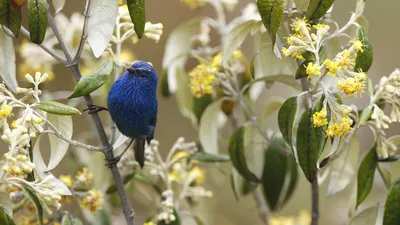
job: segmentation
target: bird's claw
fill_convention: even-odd
[[[105,110],[108,111],[108,108],[102,106],[96,105],[92,104],[94,105],[88,105],[88,108],[83,110],[84,111],[88,111],[89,114],[91,114]]]
[[[108,162],[104,165],[110,168],[115,165],[121,160],[122,156],[122,154],[118,156],[108,160]]]

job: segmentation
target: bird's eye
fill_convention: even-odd
[[[138,75],[142,78],[146,77],[146,74],[142,73],[141,73]]]

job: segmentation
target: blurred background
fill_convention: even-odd
[[[375,84],[381,76],[388,76],[396,67],[400,67],[399,53],[400,49],[400,29],[397,28],[400,17],[398,10],[400,6],[400,0],[387,0],[385,1],[368,1],[363,15],[369,20],[369,38],[374,48],[374,62],[368,74]],[[207,224],[213,225],[254,224],[262,224],[258,216],[256,205],[251,195],[241,199],[237,203],[229,186],[229,175],[223,173],[214,166],[209,166],[207,174],[208,186],[214,193],[214,198],[204,200],[197,207]],[[161,74],[161,65],[165,43],[170,32],[182,22],[188,19],[203,15],[215,15],[212,7],[206,7],[199,10],[193,11],[178,0],[152,0],[146,2],[146,12],[147,20],[153,23],[162,23],[164,27],[164,33],[157,44],[152,40],[143,38],[137,45],[128,45],[128,49],[124,49],[134,53],[136,59],[152,62],[159,75]],[[178,137],[183,136],[187,140],[198,140],[197,133],[192,127],[189,120],[182,117],[177,107],[175,97],[165,98],[159,95],[159,115],[155,138],[160,141],[162,151],[167,152]],[[321,220],[320,224],[329,225],[347,224],[348,204],[353,183],[343,192],[331,198],[326,199],[327,189],[327,181],[320,187],[320,206]],[[280,215],[297,216],[300,210],[311,210],[311,192],[309,184],[300,173],[301,179],[293,197],[280,213]],[[62,66],[56,66],[53,71],[57,79],[45,88],[51,90],[72,90],[74,86],[71,72]],[[347,21],[356,4],[356,0],[337,0],[331,17],[341,25]],[[383,203],[386,195],[385,187],[380,177],[376,176],[375,183],[372,191],[360,208],[364,208],[376,204],[377,200]],[[149,216],[149,205],[141,199],[141,195],[135,192],[134,196],[130,196],[136,213],[137,221],[142,221]],[[85,1],[67,1],[63,13],[68,17],[75,12],[83,12]],[[361,153],[360,157],[364,156],[366,151],[372,146],[372,135],[366,130],[360,131]],[[92,126],[91,122],[86,115],[74,121],[75,138],[79,131],[86,132]],[[289,94],[287,89],[278,86],[263,94],[267,96],[277,95],[285,96]],[[253,1],[247,0],[241,0],[234,11],[228,13],[228,19],[239,15],[244,6]],[[67,173],[69,169],[67,163],[63,163],[57,168],[56,173]],[[245,53],[252,54],[252,45],[247,41],[242,48]],[[357,105],[367,104],[368,98],[357,98]],[[399,126],[394,125],[389,134],[399,133]],[[96,104],[105,105],[105,98],[96,100]],[[107,113],[101,113],[105,121],[108,121]],[[123,219],[120,223],[115,221],[114,224],[123,224]],[[78,148],[76,151],[85,151]],[[16,41],[21,42],[21,37]],[[273,124],[272,129],[277,127]],[[17,69],[19,64],[17,59]]]

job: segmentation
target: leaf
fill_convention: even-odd
[[[286,0],[257,0],[257,4],[260,15],[261,15],[262,21],[264,25],[271,37],[272,41],[272,46],[274,46],[275,45],[276,35],[279,29],[285,5],[286,5]]]
[[[379,173],[381,176],[383,180],[385,185],[387,188],[388,190],[390,187],[392,182],[391,179],[391,173],[386,169],[378,164],[377,168],[378,168]]]
[[[307,20],[311,20],[315,21],[324,16],[326,12],[327,12],[334,2],[334,0],[310,0],[309,7],[308,5],[307,11],[305,17],[306,15]]]
[[[45,0],[28,0],[28,16],[29,20],[30,38],[33,43],[40,44],[42,43],[45,37],[47,25],[48,24],[47,9],[47,4]]]
[[[198,152],[190,156],[190,159],[195,160],[197,160],[203,162],[212,162],[210,163],[217,162],[225,162],[230,161],[230,157],[228,155],[216,154],[211,154],[204,152]]]
[[[265,119],[272,115],[275,112],[279,110],[282,106],[285,100],[286,99],[284,99],[280,97],[272,97],[268,99],[266,104],[263,107],[263,109],[262,118]]]
[[[245,39],[255,28],[260,27],[261,24],[257,21],[253,20],[249,20],[235,27],[229,31],[224,40],[222,52],[223,52],[222,59],[222,64],[225,68],[226,67],[234,51],[238,49]]]
[[[178,81],[177,86],[176,98],[178,105],[178,107],[180,111],[183,116],[189,119],[190,119],[194,124],[197,120],[193,111],[193,106],[194,102],[193,101],[194,99],[189,86],[188,84],[189,82],[188,74],[186,72],[183,67],[178,67],[178,66],[174,68],[176,68],[176,72],[173,73],[176,75],[177,83]]]
[[[243,180],[243,182],[241,188],[241,192],[242,196],[245,196],[252,192],[256,187],[257,189],[257,183],[252,182],[247,180]]]
[[[61,225],[83,225],[83,223],[78,219],[74,217],[69,214],[64,214],[64,216],[62,218]]]
[[[349,224],[350,225],[375,225],[378,213],[378,208],[377,206],[373,206],[366,209],[365,209],[353,218],[351,220]]]
[[[199,136],[200,142],[205,152],[212,154],[217,154],[218,152],[219,126],[226,121],[226,115],[222,111],[220,107],[221,102],[221,98],[220,100],[215,101],[208,106],[205,110],[200,121],[199,130]]]
[[[0,207],[0,224],[3,225],[15,225],[15,223],[12,217],[12,216],[9,215],[4,208]]]
[[[143,0],[127,0],[127,4],[131,20],[134,25],[134,29],[139,39],[141,39],[144,33],[145,27],[145,1]]]
[[[112,0],[97,0],[95,5],[94,3],[89,11],[90,19],[89,17],[87,27],[88,37],[88,42],[91,47],[95,57],[97,58],[100,57],[108,45],[114,31],[115,23],[117,15],[118,9],[118,1]]]
[[[0,206],[4,211],[6,214],[12,218],[13,214],[13,207],[12,202],[8,193],[2,191],[1,193],[0,191]]]
[[[210,105],[211,104],[213,100],[213,96],[209,94],[205,95],[204,95],[199,98],[193,96],[193,111],[196,117],[198,122],[200,121],[203,114],[208,105]]]
[[[21,13],[21,9],[20,7],[14,8],[12,6],[11,0],[0,0],[0,24],[7,28],[13,33],[14,37],[17,37],[19,33],[21,27],[22,19]],[[3,52],[3,50],[5,48],[1,48]]]
[[[311,60],[305,60],[298,68],[295,75],[295,79],[300,79],[306,77],[308,77],[308,74],[306,72],[306,67],[310,62],[314,62]]]
[[[239,178],[237,170],[234,168],[231,169],[230,178],[230,185],[232,189],[234,196],[237,202],[239,199],[239,182]]]
[[[65,0],[52,0],[53,6],[55,10],[54,15],[54,16],[58,14],[63,8],[65,4]]]
[[[378,164],[378,159],[376,153],[376,149],[377,145],[375,142],[375,144],[367,154],[362,161],[359,168],[357,178],[357,202],[356,207],[358,207],[365,199],[369,193],[372,187],[374,178],[374,173],[376,168]]]
[[[372,114],[373,108],[372,106],[369,106],[365,108],[361,111],[357,125],[359,126],[363,124],[369,120],[370,120]]]
[[[387,195],[384,212],[383,221],[383,225],[391,225],[400,224],[400,216],[399,218],[400,210],[400,178],[398,178],[392,185]]]
[[[340,156],[333,161],[331,165],[331,171],[330,178],[328,186],[328,192],[327,196],[330,197],[343,190],[349,185],[352,180],[355,173],[358,161],[358,157],[360,149],[360,145],[359,140],[355,135],[348,144],[343,142],[339,148],[344,148]]]
[[[103,65],[101,68],[94,72],[82,77],[81,78],[78,82],[74,90],[70,96],[67,98],[69,99],[87,95],[98,89],[100,87],[108,80],[109,75],[113,72],[114,68],[114,61],[112,60],[107,60]]]
[[[119,147],[123,146],[126,142],[127,141],[131,139],[131,138],[128,137],[120,133],[117,140],[114,142],[113,146],[113,150],[117,150]]]
[[[238,172],[244,179],[255,182],[259,182],[259,180],[256,175],[252,172],[250,170],[248,167],[245,157],[244,150],[244,135],[245,129],[242,125],[242,127],[238,128],[232,135],[229,142],[229,152],[233,166],[237,169]]]
[[[298,173],[297,164],[295,158],[290,156],[287,156],[287,166],[288,172],[286,175],[286,179],[285,184],[288,183],[287,190],[282,196],[284,197],[281,203],[282,208],[292,196],[293,194],[298,181]],[[287,176],[290,176],[289,179],[287,179]],[[289,182],[286,182],[287,180],[289,180]]]
[[[38,214],[38,219],[41,225],[45,224],[44,223],[43,216],[43,209],[40,201],[35,192],[29,187],[25,186],[21,186],[23,190],[27,196],[31,201],[33,204],[36,210],[37,216]]]
[[[161,73],[160,84],[161,87],[160,88],[161,93],[163,97],[167,97],[171,96],[170,89],[169,91],[168,76],[168,71],[167,69],[163,69],[163,72]]]
[[[0,29],[0,75],[3,80],[6,84],[11,90],[11,91],[15,92],[18,85],[17,83],[16,76],[15,56],[15,52],[12,38],[6,35],[4,31]]]
[[[373,61],[373,48],[368,38],[366,31],[361,27],[358,31],[358,38],[362,43],[362,51],[359,51],[357,54],[354,70],[354,71],[358,71],[360,68],[363,72],[367,72],[371,66]]]
[[[310,0],[294,0],[297,10],[298,9],[302,11],[306,11],[308,7]]]
[[[61,161],[64,157],[68,150],[69,144],[61,139],[54,135],[49,135],[50,144],[51,148],[51,152],[47,170],[53,170]],[[48,121],[55,126],[62,136],[67,137],[65,138],[71,139],[72,137],[73,129],[73,125],[71,116],[65,116],[50,114],[48,114],[47,117]]]
[[[123,184],[125,185],[135,177],[135,173],[131,173],[129,174],[123,178]],[[117,191],[117,189],[116,184],[112,184],[111,186],[107,188],[106,193],[107,194],[111,194]]]
[[[80,111],[75,108],[64,104],[49,100],[44,100],[37,105],[37,107],[43,111],[53,114],[62,115],[81,115]]]
[[[181,225],[181,222],[180,217],[178,213],[174,207],[173,212],[174,217],[175,215],[175,220],[168,223],[167,223],[163,221],[158,222],[157,225]]]
[[[291,97],[286,100],[283,104],[278,113],[278,123],[280,131],[281,132],[284,139],[289,145],[290,146],[292,146],[292,129],[297,109],[297,97]]]
[[[193,216],[193,219],[196,221],[197,225],[205,225],[205,224],[202,219],[198,216]]]
[[[313,125],[311,119],[312,114],[311,109],[305,111],[302,115],[299,124],[297,132],[296,142],[296,146],[299,163],[308,181],[312,182],[314,179],[317,172],[317,168],[316,165],[318,160],[319,154],[319,143],[316,130]]]

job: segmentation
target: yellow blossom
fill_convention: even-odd
[[[289,57],[291,54],[289,50],[285,47],[282,47],[281,52],[282,50],[282,54],[285,56],[283,57]]]
[[[313,28],[318,29],[316,30],[323,29],[327,29],[329,26],[325,24],[319,23],[320,24],[313,25]]]
[[[345,49],[341,54],[339,60],[339,64],[343,69],[347,69],[352,63],[353,59],[351,57],[351,52],[349,50]]]
[[[310,29],[310,24],[308,24],[306,19],[304,18],[302,19],[295,19],[291,25],[292,30],[302,35],[305,35],[311,28]]]
[[[146,222],[142,225],[156,225],[154,222],[150,221],[148,222]]]
[[[290,216],[291,217],[282,216],[272,217],[269,222],[270,225],[309,225],[311,222],[311,214],[306,211],[302,210],[299,215],[298,217]]]
[[[352,121],[350,118],[346,117],[342,118],[340,125],[339,123],[335,123],[329,126],[325,132],[327,137],[338,136],[345,136],[351,129]]]
[[[184,158],[189,156],[189,153],[185,151],[180,151],[176,153],[172,156],[173,161],[174,160],[181,160],[179,159]]]
[[[365,81],[358,79],[360,78],[354,77],[356,78],[348,78],[345,80],[339,81],[337,85],[338,89],[343,92],[349,97],[351,97],[357,94],[360,94],[364,92],[365,82]]]
[[[356,40],[354,41],[350,41],[350,44],[351,42],[353,48],[354,48],[356,52],[363,52],[363,48],[362,50],[363,45],[361,41],[360,40]]]
[[[197,167],[194,167],[190,170],[189,175],[189,176],[193,176],[196,183],[196,184],[200,184],[204,182],[205,178],[204,172],[200,168],[196,166]]]
[[[123,4],[123,0],[118,0],[119,5],[122,5]]]
[[[321,74],[319,65],[315,64],[311,62],[310,61],[306,67],[306,73],[310,79],[312,76],[313,75],[319,75]]]
[[[172,171],[174,172],[170,172],[168,175],[168,180],[179,182],[180,182],[181,179],[179,173],[176,171]]]
[[[319,127],[324,126],[328,124],[328,122],[326,118],[327,116],[327,112],[326,108],[324,108],[319,112],[315,112],[313,115],[313,123],[314,127]]]
[[[73,183],[73,180],[70,175],[60,175],[59,178],[67,187],[71,187]]]
[[[81,182],[84,183],[89,184],[91,183],[93,179],[93,175],[92,173],[88,171],[87,167],[85,167],[81,169],[83,170],[81,171],[79,171],[76,176],[75,178]]]
[[[12,107],[6,104],[5,104],[1,107],[0,112],[0,117],[2,118],[6,118],[10,116],[12,111]]]
[[[200,64],[194,68],[189,74],[190,82],[190,87],[192,92],[195,97],[199,98],[204,95],[213,93],[213,86],[212,86],[215,79],[215,75],[211,73],[209,73],[208,66],[203,64]]]
[[[126,50],[122,50],[120,54],[120,60],[124,62],[129,62],[129,63],[134,61],[135,59],[135,58],[134,54],[130,51]]]
[[[101,209],[103,204],[104,199],[103,194],[102,192],[95,189],[92,189],[88,191],[88,195],[83,199],[81,203],[81,207],[86,209],[93,213]]]
[[[328,71],[328,74],[336,76],[337,72],[341,70],[342,68],[339,64],[338,62],[334,61],[332,61],[328,59],[328,60],[325,61],[325,65]]]

